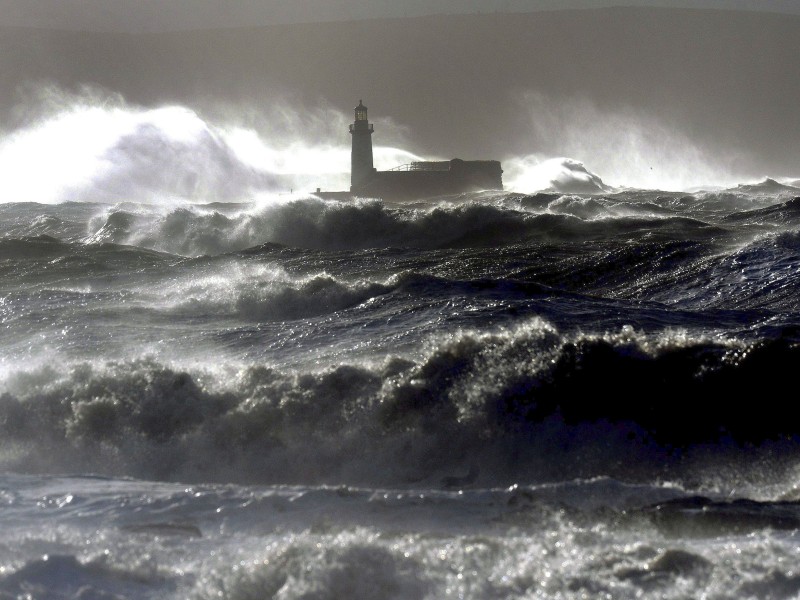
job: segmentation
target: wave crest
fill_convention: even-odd
[[[455,205],[438,204],[428,208],[394,208],[376,200],[337,202],[310,197],[283,201],[266,201],[247,208],[235,207],[229,210],[198,206],[182,206],[160,212],[123,210],[116,206],[105,216],[95,217],[92,228],[95,232],[87,240],[129,244],[185,256],[212,255],[239,251],[269,242],[293,247],[335,251],[393,247],[426,249],[483,247],[515,244],[527,241],[559,242],[656,233],[662,236],[679,239],[719,235],[724,229],[690,217],[659,214],[648,208],[643,211],[610,206],[591,200],[568,197],[549,199],[542,209],[535,208],[541,202],[535,198],[501,198],[494,202],[470,202]]]
[[[344,365],[321,372],[286,372],[263,366],[213,373],[184,371],[146,360],[20,373],[6,381],[0,403],[3,468],[27,471],[80,470],[154,478],[274,482],[368,482],[378,484],[449,481],[449,474],[468,470],[486,484],[545,476],[566,469],[580,477],[613,471],[625,476],[666,460],[659,448],[688,447],[697,443],[762,442],[798,434],[789,405],[776,390],[789,389],[800,348],[786,341],[728,344],[672,335],[655,340],[625,329],[617,335],[565,337],[545,323],[536,320],[521,328],[488,334],[464,332],[433,341],[430,351],[418,360],[396,357],[379,366]],[[637,458],[632,463],[619,460],[633,451]],[[757,411],[750,404],[753,397],[762,397]]]

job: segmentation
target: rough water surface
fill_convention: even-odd
[[[800,189],[768,180],[761,184],[690,194],[632,190],[586,195],[485,192],[398,205],[367,199],[339,203],[310,196],[275,196],[233,203],[125,202],[4,203],[0,209],[0,598],[106,599],[111,598],[790,598],[800,593],[797,557],[800,550],[800,426],[794,417],[795,366],[800,360]]]

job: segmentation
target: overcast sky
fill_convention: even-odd
[[[764,11],[800,14],[800,1],[796,0],[223,0],[0,0],[0,25],[79,30],[136,32],[205,29],[218,27],[259,26],[272,24],[415,16],[445,13],[520,12],[574,8],[594,8],[612,6],[656,6]]]

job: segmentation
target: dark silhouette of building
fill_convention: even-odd
[[[482,190],[503,190],[501,162],[493,160],[467,161],[459,159],[431,162],[415,162],[386,171],[377,171],[373,165],[372,135],[375,128],[368,121],[367,108],[361,100],[355,110],[355,122],[349,127],[352,138],[351,165],[351,194],[394,200],[412,199]]]

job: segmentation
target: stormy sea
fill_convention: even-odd
[[[59,174],[27,175],[24,201],[6,186],[0,207],[0,598],[73,599],[682,598],[790,598],[800,593],[800,425],[795,418],[800,337],[800,183],[781,179],[681,192],[613,187],[569,159],[542,190],[488,191],[398,203],[374,199],[332,200],[311,193],[277,191],[218,143],[206,169],[188,175],[178,167],[199,151],[190,139],[175,142],[154,159],[113,171],[159,125],[152,123],[112,147],[101,163],[81,174],[63,150],[64,171],[74,178],[55,193],[45,185]],[[53,151],[51,145],[31,137],[11,139],[16,155]]]

